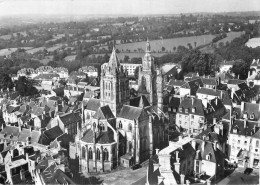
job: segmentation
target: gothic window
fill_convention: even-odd
[[[100,151],[98,147],[97,152],[97,160],[100,160]]]
[[[122,122],[120,120],[119,124],[119,128],[123,129],[122,128]]]
[[[86,158],[86,154],[85,156],[86,152],[85,147],[82,147],[82,158],[85,159]]]
[[[89,159],[93,159],[93,155],[92,148],[90,146],[88,153]]]
[[[132,127],[131,123],[129,123],[128,128],[129,131],[132,131]]]
[[[104,149],[103,156],[104,156],[104,160],[107,161],[108,161],[109,154],[108,153],[107,149]]]
[[[146,89],[146,79],[143,75],[142,80],[142,84],[144,89]]]

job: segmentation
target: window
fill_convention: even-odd
[[[234,135],[235,134],[237,133],[237,129],[235,127],[233,130]]]
[[[247,141],[244,141],[245,146],[247,143]]]
[[[250,115],[250,119],[254,119],[255,115],[254,117],[254,113],[253,113]]]
[[[200,117],[200,121],[204,121],[204,117]]]
[[[100,125],[100,130],[102,131],[106,130],[105,129],[104,123],[100,123],[99,127]]]
[[[182,112],[182,108],[179,108],[179,112]]]
[[[86,152],[85,147],[82,147],[82,155],[81,155],[84,160],[86,157],[85,153],[86,155]]]
[[[193,125],[193,123],[195,122],[191,121],[191,125]]]
[[[88,152],[89,158],[89,159],[93,159],[93,155],[92,148],[90,147]]]
[[[132,131],[132,127],[131,123],[129,123],[128,128],[129,131]]]
[[[179,121],[179,125],[181,125],[181,121]]]
[[[100,160],[100,151],[98,147],[97,152],[97,160]]]
[[[194,115],[191,115],[191,119],[194,119]]]
[[[185,109],[185,113],[188,113],[188,109],[189,108]]]
[[[104,160],[107,161],[108,161],[108,154],[109,156],[107,149],[104,149],[103,156],[104,156]]]
[[[174,111],[172,112],[176,112],[176,109],[175,108],[171,109]]]
[[[120,120],[119,124],[119,128],[123,129],[122,128],[122,122]]]
[[[258,152],[258,149],[255,149],[255,152]]]
[[[170,106],[168,109],[169,113],[171,110]]]
[[[240,144],[240,140],[238,140],[239,145]]]
[[[182,117],[182,115],[179,115],[180,120]]]
[[[256,143],[256,147],[259,147],[259,140],[257,140]]]
[[[195,113],[195,108],[192,108],[192,113]]]
[[[188,118],[188,116],[185,116],[186,121]]]

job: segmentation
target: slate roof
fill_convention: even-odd
[[[102,132],[96,133],[96,142],[102,144],[111,143],[115,142],[114,138],[114,134],[113,130],[109,127],[107,127],[107,131],[106,132]],[[80,139],[83,141],[89,143],[93,143],[93,138],[94,136],[93,131],[92,129],[88,129],[84,134],[82,138]]]
[[[191,91],[191,95],[194,95],[195,96],[198,89],[203,86],[203,84],[200,78],[197,78],[197,79],[190,81],[181,86],[181,88],[183,88],[190,89]]]
[[[11,140],[16,140],[18,139],[19,133],[19,128],[14,126],[5,126],[4,128],[0,133],[0,138],[2,139],[7,138]],[[12,134],[12,139],[10,137]],[[7,135],[6,136],[6,137],[3,136]]]
[[[88,103],[87,101],[86,109],[89,110],[93,111],[97,111],[98,109],[101,105],[100,100],[98,99],[89,99]]]
[[[135,98],[130,99],[130,106],[138,107],[142,108],[145,107],[150,106],[150,104],[147,99],[144,95],[140,95],[142,96],[139,96]]]
[[[61,121],[62,121],[65,126],[67,126],[71,124],[75,124],[80,121],[81,121],[81,119],[79,115],[76,113],[72,112],[70,113],[66,113],[62,115],[59,116]]]
[[[9,114],[19,110],[20,107],[18,106],[8,105],[7,107],[7,111]]]
[[[178,108],[180,104],[181,99],[177,97],[172,97],[170,100],[169,105],[167,106],[174,108]]]
[[[60,128],[59,126],[55,126],[55,127],[49,129],[45,131],[44,130],[44,135],[51,141],[52,141],[59,136],[63,134],[63,132]]]
[[[115,118],[109,106],[107,104],[106,106],[100,107],[93,117],[96,119],[111,119]]]
[[[187,82],[185,82],[181,80],[177,80],[171,79],[168,84],[168,86],[172,86],[177,87],[175,86],[179,87],[183,86],[182,85],[186,83]]]
[[[232,79],[228,80],[227,84],[235,84],[233,85],[238,84],[245,83],[245,81],[243,80],[235,79]]]
[[[249,119],[250,119],[250,115],[254,114],[254,120],[259,120],[260,118],[260,110],[259,112],[260,108],[260,105],[258,104],[245,102],[244,104],[244,108],[242,112],[241,116],[243,116],[243,114],[247,113]]]
[[[138,120],[143,111],[143,109],[142,108],[126,105],[124,105],[121,110],[118,116],[120,118],[131,120]]]
[[[184,98],[181,102],[178,109],[177,113],[186,114],[192,114],[201,116],[205,116],[205,114],[203,108],[202,100],[195,98],[193,98],[193,105],[192,103],[192,99],[190,98]],[[192,108],[195,108],[195,113],[192,113]],[[188,113],[185,113],[186,108],[188,111]],[[180,113],[180,108],[182,109]]]
[[[259,129],[258,123],[253,121],[246,121],[246,126],[244,120],[234,120],[232,125],[231,128],[230,133],[233,134],[241,135],[246,136],[253,136]],[[234,132],[234,129],[238,130],[237,131],[237,133]],[[254,129],[255,127],[255,131]]]

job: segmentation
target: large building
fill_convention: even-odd
[[[123,67],[120,63],[118,57],[117,57],[115,48],[114,48],[110,57],[109,62],[102,65],[101,68],[101,79],[100,83],[101,93],[101,103],[103,106],[108,104],[112,111],[115,116],[120,112],[120,110],[124,104],[128,104],[129,99],[130,97],[129,86],[129,82],[128,75],[127,71],[123,69]]]

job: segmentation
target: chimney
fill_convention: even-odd
[[[177,174],[178,173],[179,175],[180,171],[180,165],[179,160],[181,159],[177,158],[179,159],[175,159],[178,161],[174,163],[174,168]]]
[[[180,176],[180,181],[181,185],[184,185],[185,180],[185,176],[186,175],[182,174]]]
[[[157,156],[159,152],[159,149],[155,149],[156,151]]]
[[[24,169],[21,169],[20,172],[20,177],[21,181],[22,181],[26,180],[24,172]]]
[[[30,154],[26,153],[26,160],[28,163],[29,159],[29,155]]]
[[[213,125],[216,125],[217,121],[217,118],[213,118]]]
[[[192,107],[194,104],[194,98],[193,97],[191,98],[192,102]]]
[[[217,141],[214,141],[214,149],[216,152],[217,148]]]
[[[178,157],[179,151],[176,151],[176,160],[180,158]]]
[[[247,124],[247,119],[244,119],[244,128],[246,128]]]
[[[216,105],[218,105],[218,98],[216,98],[215,101]]]
[[[205,144],[205,140],[203,140],[201,147],[202,151],[202,155],[204,152]]]
[[[233,88],[232,87],[231,94],[231,98],[233,101],[234,97],[235,89]]]
[[[256,125],[254,125],[253,130],[254,134],[256,131]]]
[[[196,141],[194,140],[193,139],[191,143],[193,148],[195,151],[196,149]]]
[[[68,133],[68,128],[66,127],[65,126],[64,131],[67,135]]]
[[[181,141],[182,140],[182,136],[180,136],[182,135],[178,136],[178,141]]]

